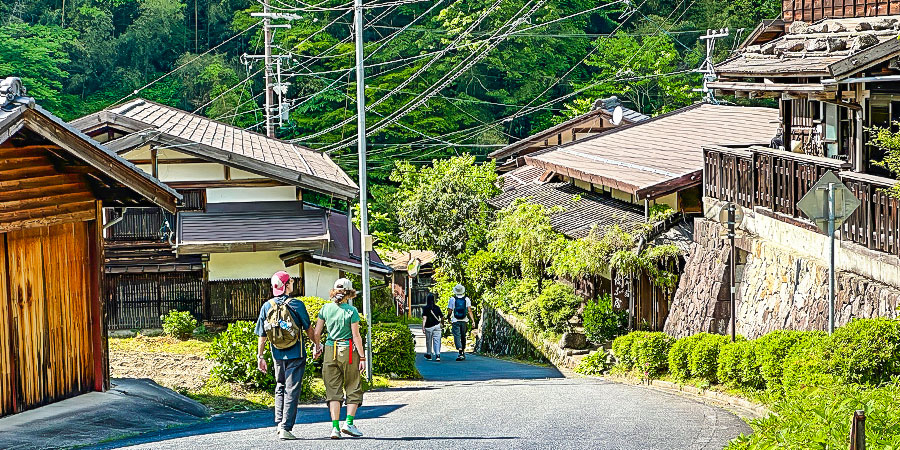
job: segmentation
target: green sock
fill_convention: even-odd
[[[351,415],[347,415],[346,420],[346,422],[348,426],[353,425],[354,418],[355,417]]]
[[[340,429],[338,428],[340,428],[339,421],[340,420],[332,420],[333,429],[334,428]]]

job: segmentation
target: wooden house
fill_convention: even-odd
[[[325,296],[342,271],[360,272],[360,242],[357,230],[348,234],[349,216],[304,201],[304,193],[352,204],[359,191],[352,179],[325,154],[147,100],[136,99],[72,122],[78,127],[142,169],[183,194],[186,200],[174,215],[156,208],[106,209],[106,219],[116,223],[106,233],[106,267],[111,327],[136,328],[159,326],[159,316],[172,309],[190,311],[200,319],[218,321],[254,319],[262,302],[270,297],[269,280],[273,272],[284,269],[301,281],[298,294]],[[372,274],[383,278],[390,270],[371,252]]]
[[[825,2],[818,0],[808,2],[784,1],[783,19],[760,25],[768,31],[747,42],[729,58],[715,67],[719,79],[707,85],[721,95],[772,99],[779,104],[779,126],[776,134],[761,134],[741,145],[707,145],[704,150],[703,200],[709,223],[718,224],[717,212],[727,201],[739,204],[745,215],[734,264],[736,269],[738,332],[750,337],[769,330],[762,323],[779,328],[822,329],[825,298],[802,279],[807,270],[798,270],[803,261],[818,261],[815,269],[824,271],[824,237],[797,207],[797,203],[826,171],[835,172],[863,203],[838,232],[837,270],[863,277],[869,287],[884,286],[880,294],[865,293],[864,298],[889,297],[888,290],[900,288],[900,201],[885,194],[882,189],[898,182],[874,162],[884,159],[884,152],[872,145],[870,127],[892,127],[896,132],[900,109],[900,14],[900,2]],[[672,331],[723,331],[732,313],[724,307],[711,307],[700,322],[680,316]],[[763,265],[773,266],[773,261],[761,261],[772,247],[783,257],[774,265],[788,280],[784,287],[756,291]],[[839,322],[869,315],[846,294],[843,275],[838,278]],[[773,304],[775,298],[790,298],[796,301]],[[757,320],[762,316],[778,315],[776,320]],[[716,127],[723,132],[732,128]]]
[[[42,108],[25,95],[18,78],[6,78],[0,84],[0,417],[90,391],[102,391],[109,387],[109,379],[103,285],[102,207],[153,207],[173,212],[180,195]]]
[[[499,173],[504,173],[512,171],[525,165],[524,160],[525,156],[543,149],[557,146],[590,136],[594,135],[619,125],[625,125],[640,122],[650,117],[625,107],[616,96],[597,100],[590,111],[512,143],[489,154],[489,157],[497,161]],[[616,108],[620,108],[622,112],[622,118],[618,124],[614,123],[613,115]]]
[[[385,251],[386,264],[391,267],[393,271],[391,279],[392,294],[397,305],[396,310],[397,314],[413,317],[422,317],[422,307],[425,303],[425,297],[434,285],[434,262],[436,255],[432,251],[414,250],[408,251]],[[419,269],[415,276],[410,276],[411,264],[418,265]]]
[[[571,238],[586,237],[594,226],[602,230],[615,225],[636,236],[646,227],[653,205],[667,205],[676,213],[664,222],[654,224],[646,238],[657,243],[674,243],[685,252],[691,241],[691,218],[702,211],[700,193],[703,168],[703,144],[711,142],[742,142],[766,133],[774,133],[777,127],[778,111],[774,109],[728,106],[698,103],[654,118],[616,127],[595,135],[533,153],[524,157],[525,165],[503,176],[504,192],[490,202],[496,208],[506,207],[519,197],[549,207],[560,207],[563,211],[550,216],[555,230]],[[634,324],[646,324],[646,328],[661,329],[667,317],[671,294],[652,284],[646,276],[631,281],[607,273],[602,280],[576,280],[576,289],[585,297],[592,298],[602,293],[611,293],[618,308],[630,310]],[[713,122],[732,131],[726,134],[714,127]]]

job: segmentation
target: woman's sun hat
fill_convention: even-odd
[[[465,294],[465,288],[462,284],[457,284],[453,289],[453,294],[458,297],[464,296]]]
[[[334,284],[334,289],[349,290],[353,290],[352,282],[349,279],[345,278],[341,278],[337,280],[336,280]]]

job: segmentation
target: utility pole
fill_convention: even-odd
[[[249,60],[264,59],[265,87],[265,128],[267,137],[275,138],[275,114],[279,114],[279,124],[283,123],[285,111],[284,99],[289,83],[281,83],[281,59],[291,59],[290,55],[272,55],[273,28],[290,28],[291,24],[271,24],[271,19],[299,20],[301,17],[295,14],[273,13],[269,12],[268,0],[264,4],[264,13],[251,13],[251,17],[260,17],[264,19],[264,55],[242,55],[242,62],[249,64]],[[273,60],[277,61],[278,80],[274,80],[276,70],[273,69]],[[278,105],[276,108],[274,95],[278,93]]]
[[[835,227],[836,216],[835,205],[835,183],[829,183],[827,190],[828,214],[828,226],[827,233],[829,237],[828,251],[829,261],[829,291],[828,330],[829,334],[833,334],[835,326]]]
[[[270,27],[271,18],[268,0],[264,0],[264,60],[265,67],[264,71],[265,75],[265,123],[266,135],[271,138],[275,138],[275,133],[273,119],[272,115],[274,98],[273,94],[272,71],[271,62],[272,64],[272,31]]]
[[[372,320],[369,263],[369,253],[372,240],[368,237],[367,208],[367,171],[366,156],[365,89],[363,42],[363,11],[362,0],[354,0],[355,13],[356,75],[357,86],[356,93],[357,98],[358,136],[357,142],[359,158],[360,212],[361,252],[361,265],[363,289],[363,304],[364,314],[368,323],[366,341],[366,374],[368,381],[372,383],[372,347],[371,330],[373,325]]]
[[[704,96],[704,102],[714,104],[718,103],[714,96],[713,90],[709,89],[708,84],[717,80],[714,64],[712,59],[714,54],[715,40],[718,38],[728,37],[729,33],[729,28],[725,28],[718,30],[707,30],[707,34],[698,38],[706,42],[706,56],[702,64],[695,72],[703,74],[703,87],[699,90],[693,90],[696,92],[702,92]]]

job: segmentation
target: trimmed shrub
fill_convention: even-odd
[[[160,317],[162,321],[163,334],[183,340],[190,338],[198,325],[197,320],[192,316],[190,312],[184,311],[176,311],[172,310],[167,314]]]
[[[584,357],[573,371],[582,375],[599,376],[607,372],[612,366],[609,359],[609,355],[602,347],[596,351]]]
[[[730,342],[721,348],[718,360],[717,379],[721,382],[733,386],[740,386],[743,382],[743,367],[747,352],[752,343],[747,341],[737,341],[735,342]]]
[[[421,378],[415,366],[415,346],[413,334],[406,325],[394,323],[374,324],[372,331],[373,373],[386,375],[395,374],[401,378]]]
[[[631,357],[631,348],[634,341],[638,334],[644,332],[633,332],[614,339],[612,346],[612,351],[619,365],[629,370],[634,367],[634,362]]]
[[[271,352],[267,344],[265,352],[265,359],[269,369],[265,374],[257,370],[257,359],[258,337],[255,333],[255,323],[247,321],[238,321],[229,325],[226,331],[219,334],[210,346],[208,357],[218,363],[213,369],[213,374],[225,381],[236,382],[258,388],[268,389],[273,388],[275,384],[274,371]]]
[[[780,391],[782,384],[784,362],[793,347],[800,342],[810,339],[816,336],[824,336],[823,332],[808,332],[788,330],[778,330],[769,333],[757,339],[757,358],[759,362],[761,373],[765,381],[766,388],[773,391]]]
[[[617,311],[613,309],[610,295],[605,295],[594,301],[588,301],[583,311],[583,325],[586,337],[593,342],[601,343],[615,338],[623,334],[627,325],[627,313],[624,311]]]
[[[720,349],[729,343],[729,338],[726,336],[713,334],[701,333],[699,338],[690,354],[688,362],[688,367],[691,377],[704,379],[710,383],[716,383],[717,379],[718,361]]]
[[[313,326],[316,324],[317,318],[319,313],[324,305],[330,302],[330,300],[323,299],[319,297],[306,296],[297,299],[303,302],[307,310],[310,319]]]
[[[829,373],[829,362],[832,344],[830,336],[823,334],[815,334],[796,343],[784,361],[782,384],[782,390],[777,390],[778,393],[788,393],[809,387],[831,386],[840,381]]]
[[[850,383],[879,384],[890,380],[893,375],[900,375],[900,321],[883,318],[877,319],[855,319],[845,326],[835,330],[831,340],[830,372]]]
[[[634,362],[635,368],[651,377],[667,372],[668,354],[670,349],[674,341],[672,337],[662,332],[644,332],[638,335],[632,344],[631,349],[631,358]]]
[[[747,346],[744,351],[744,357],[741,366],[741,385],[747,388],[757,390],[761,390],[765,388],[766,384],[761,372],[761,365],[758,358],[759,348],[757,341],[748,341]]]
[[[501,309],[516,314],[522,314],[526,312],[528,307],[539,295],[539,290],[538,281],[533,278],[522,278],[511,283],[508,291],[499,298]]]
[[[674,376],[676,379],[683,380],[690,378],[689,359],[695,345],[705,333],[701,333],[681,338],[676,341],[671,347],[668,358],[669,368],[670,374]]]
[[[550,331],[561,332],[569,328],[569,321],[575,314],[580,301],[571,287],[558,283],[553,283],[544,288],[542,292],[528,305],[528,316],[531,323],[537,328]]]

